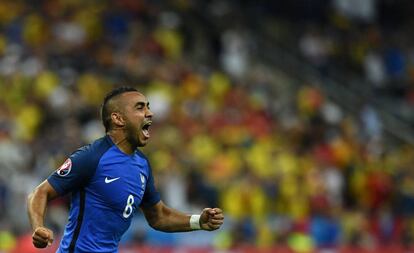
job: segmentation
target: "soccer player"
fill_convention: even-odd
[[[106,135],[90,144],[79,149],[75,152],[53,173],[30,194],[27,200],[29,217],[33,231],[33,245],[38,248],[44,248],[53,242],[53,232],[44,226],[44,218],[48,201],[71,192],[72,196],[69,218],[57,253],[105,252],[117,252],[120,239],[130,225],[132,216],[138,208],[141,208],[150,226],[157,230],[168,232],[190,231],[200,229],[210,231],[218,229],[223,223],[224,218],[221,208],[206,208],[198,215],[187,215],[165,205],[160,199],[159,194],[155,188],[151,167],[148,160],[138,148],[146,145],[150,137],[149,129],[152,123],[153,114],[150,110],[146,97],[135,89],[130,87],[121,87],[112,91],[105,97],[102,107],[101,116],[106,131]]]

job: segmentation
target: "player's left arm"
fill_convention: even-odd
[[[196,219],[190,215],[186,214],[174,209],[167,206],[161,201],[158,201],[155,205],[151,206],[143,206],[141,207],[148,222],[151,227],[158,230],[166,232],[179,232],[192,231],[198,229],[193,225],[194,221],[198,222],[200,229],[210,231],[212,231],[220,228],[224,220],[224,216],[222,210],[218,208],[205,208],[200,215],[198,220],[198,216],[195,216]]]

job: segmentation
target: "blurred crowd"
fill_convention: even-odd
[[[351,0],[332,0],[330,4],[322,5],[322,0],[312,5],[317,11],[306,19],[306,24],[301,23],[297,28],[295,36],[298,41],[298,47],[302,55],[318,68],[324,74],[343,72],[341,77],[351,83],[349,76],[356,73],[360,75],[365,81],[364,85],[373,91],[375,96],[385,97],[395,103],[400,105],[399,110],[403,109],[409,111],[405,113],[399,113],[413,122],[414,118],[412,111],[408,109],[414,106],[414,58],[413,35],[409,32],[414,23],[411,14],[414,9],[414,4],[410,1],[404,2],[380,0],[355,1]]]
[[[289,245],[299,251],[319,247],[334,247],[342,245],[356,245],[370,247],[378,245],[398,244],[410,247],[414,244],[414,148],[403,142],[389,145],[379,116],[374,108],[368,105],[362,107],[358,115],[350,114],[331,101],[320,88],[305,83],[297,89],[293,84],[296,79],[264,63],[255,53],[255,33],[243,21],[243,8],[230,1],[152,1],[124,0],[114,1],[46,0],[34,2],[0,0],[0,252],[7,252],[19,247],[19,239],[31,233],[25,207],[26,195],[59,166],[71,152],[105,134],[99,116],[99,108],[104,95],[114,87],[128,85],[136,87],[148,97],[155,116],[151,132],[151,142],[143,150],[149,157],[162,198],[170,206],[192,214],[207,206],[220,206],[226,214],[226,223],[221,231],[203,234],[179,234],[187,240],[172,240],[172,235],[152,232],[139,213],[123,243],[215,245],[220,250],[243,244],[264,247],[276,245]],[[69,201],[67,197],[54,201],[48,210],[47,223],[59,236],[66,221]],[[305,54],[318,61],[325,61],[315,45],[314,32],[306,32],[301,43]],[[370,27],[372,34],[357,30],[352,32],[378,40],[378,30]],[[368,54],[359,57],[361,63],[367,61]],[[347,24],[344,15],[341,25]],[[378,53],[374,47],[369,52]]]

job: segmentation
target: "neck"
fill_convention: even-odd
[[[122,129],[112,129],[114,130],[110,130],[107,134],[118,148],[123,152],[129,155],[135,152],[135,151],[137,147],[128,141],[128,140],[125,133]]]

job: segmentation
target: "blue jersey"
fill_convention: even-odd
[[[160,197],[154,186],[154,182],[148,159],[138,150],[130,155],[123,153],[112,141],[110,137],[106,136],[74,152],[57,171],[50,175],[47,180],[60,195],[72,193],[71,207],[68,221],[57,253],[111,252],[117,252],[118,245],[121,237],[130,225],[132,216],[140,206],[151,206],[160,201]]]

